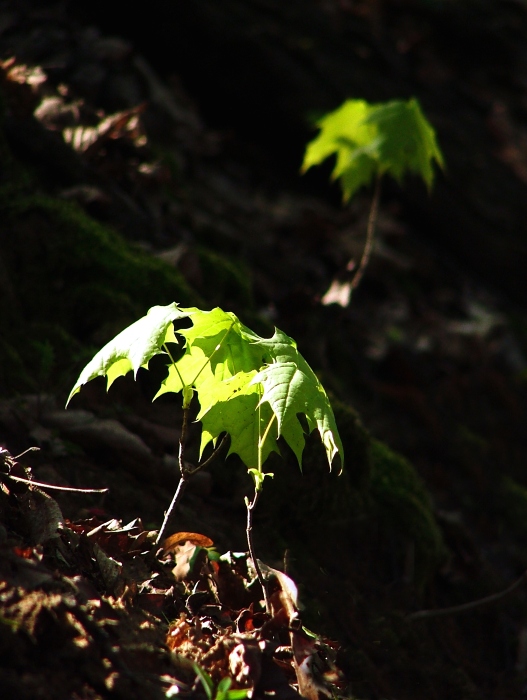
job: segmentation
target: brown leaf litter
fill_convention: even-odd
[[[153,548],[157,532],[146,530],[138,518],[125,525],[115,518],[103,522],[97,517],[71,521],[63,517],[56,500],[31,483],[32,473],[3,449],[3,464],[0,475],[0,646],[3,662],[0,666],[0,682],[8,694],[16,685],[19,698],[40,697],[35,689],[44,685],[49,698],[143,697],[201,697],[205,694],[197,673],[206,672],[214,685],[229,677],[232,690],[245,690],[248,698],[272,694],[280,698],[338,696],[346,683],[334,663],[335,651],[331,643],[304,630],[298,617],[295,583],[283,573],[261,564],[269,586],[272,614],[265,614],[252,563],[245,553],[218,554],[211,539],[199,533],[183,532],[170,536],[158,552]],[[29,484],[11,480],[14,473],[23,473]]]

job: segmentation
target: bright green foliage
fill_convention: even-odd
[[[197,676],[201,682],[208,700],[242,700],[249,695],[249,690],[243,689],[235,689],[231,690],[232,680],[230,676],[224,676],[215,689],[213,681],[209,674],[196,663],[192,663]]]
[[[272,451],[279,452],[277,440],[282,435],[301,463],[305,438],[299,414],[305,416],[309,432],[318,428],[330,465],[338,452],[343,460],[343,450],[329,400],[317,377],[297,349],[293,340],[277,329],[271,339],[262,338],[243,325],[235,315],[217,308],[206,312],[195,308],[179,308],[175,303],[165,307],[153,307],[146,316],[130,326],[104,347],[83,370],[70,395],[70,399],[86,382],[98,376],[108,376],[108,388],[115,379],[133,369],[135,374],[140,367],[146,367],[154,355],[169,352],[166,343],[177,342],[172,321],[188,317],[192,323],[192,327],[176,331],[185,339],[185,351],[177,360],[171,359],[167,375],[156,397],[168,392],[183,392],[183,405],[187,408],[195,391],[201,407],[197,418],[202,424],[201,453],[211,441],[214,445],[221,433],[228,433],[231,439],[230,453],[237,453],[253,475],[257,484],[261,482],[262,464]]]
[[[332,175],[333,179],[340,179],[344,200],[348,200],[360,187],[370,184],[373,178],[389,174],[400,183],[407,171],[421,176],[430,189],[434,176],[433,161],[443,167],[443,158],[437,143],[434,130],[424,115],[417,100],[413,98],[407,101],[396,100],[385,103],[370,104],[363,100],[348,100],[336,110],[324,116],[317,124],[320,129],[318,136],[308,144],[302,167],[303,173],[314,165],[318,165],[333,154],[337,157]]]
[[[140,367],[147,367],[149,361],[154,355],[159,354],[164,344],[168,342],[177,342],[172,322],[176,319],[186,317],[191,309],[181,310],[173,303],[165,307],[159,306],[152,307],[146,316],[134,323],[124,330],[98,352],[81,373],[68,398],[67,405],[73,396],[80,391],[81,387],[89,381],[99,376],[107,376],[107,390],[117,378],[125,375],[133,369],[135,377]]]

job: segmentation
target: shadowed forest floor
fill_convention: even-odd
[[[208,2],[190,2],[170,15],[164,2],[154,2],[142,29],[129,18],[118,31],[96,7],[10,2],[0,3],[0,209],[0,439],[4,449],[0,470],[0,685],[4,698],[157,698],[178,696],[223,699],[222,678],[256,698],[329,697],[412,700],[522,698],[527,666],[527,596],[521,585],[498,601],[462,614],[412,620],[414,612],[460,605],[505,590],[527,570],[526,379],[525,198],[527,11],[521,3],[381,2],[309,2],[301,15],[296,4],[230,1],[214,14]],[[273,611],[265,615],[246,553],[244,497],[251,489],[244,467],[232,457],[195,476],[171,531],[187,534],[156,556],[152,544],[177,481],[180,404],[166,397],[151,402],[160,368],[118,381],[107,396],[103,382],[86,387],[65,412],[64,402],[81,368],[103,344],[153,305],[173,302],[231,310],[260,335],[272,335],[274,324],[291,336],[330,392],[347,453],[344,475],[328,474],[323,451],[314,438],[308,444],[303,475],[288,452],[269,464],[276,477],[265,491],[254,523],[257,551],[269,569]],[[349,282],[363,248],[371,193],[365,192],[343,208],[324,174],[297,175],[310,112],[333,108],[349,94],[376,100],[417,95],[437,130],[448,166],[431,197],[416,182],[385,188],[372,260],[359,290],[349,299]],[[107,494],[70,494],[29,487],[11,476],[59,485],[110,489]],[[191,662],[208,672],[215,687],[207,692]],[[198,451],[199,427],[194,425],[189,446],[191,457]],[[463,26],[475,43],[463,48]],[[286,571],[299,588],[297,604]],[[38,445],[17,462],[10,457]]]

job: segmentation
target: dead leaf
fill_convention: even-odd
[[[211,539],[204,535],[198,533],[182,532],[178,532],[165,539],[163,543],[163,554],[165,555],[175,550],[176,546],[183,544],[188,541],[189,542],[204,548],[212,547],[214,543]]]
[[[195,580],[200,576],[204,565],[207,560],[207,550],[187,540],[182,544],[175,546],[174,550],[176,565],[173,570],[173,574],[177,581],[182,581],[186,579]]]
[[[94,542],[93,549],[93,553],[106,589],[113,596],[118,597],[122,594],[125,585],[122,579],[122,563],[108,556],[98,544]]]
[[[166,644],[172,651],[181,645],[183,641],[187,639],[187,634],[191,626],[187,621],[187,617],[185,613],[181,613],[179,620],[175,621],[170,624],[166,640]]]
[[[273,614],[277,615],[280,609],[283,608],[286,614],[290,626],[298,617],[298,590],[296,585],[292,579],[284,573],[267,565],[259,560],[259,565],[266,579],[274,578],[279,585],[277,591],[271,595],[271,604],[273,608]]]
[[[129,138],[133,141],[140,139],[142,136],[139,124],[139,115],[147,106],[143,104],[136,107],[105,117],[96,127],[84,126],[66,127],[63,131],[64,140],[71,145],[73,149],[89,157],[98,152],[107,141],[125,137]]]
[[[313,640],[299,630],[290,632],[293,655],[293,666],[296,674],[299,692],[302,696],[308,700],[319,700],[319,691],[312,672],[313,659],[316,652],[316,648]]]
[[[241,688],[254,687],[257,683],[261,674],[261,661],[260,663],[261,652],[255,640],[245,640],[236,645],[229,655],[229,671],[236,682]]]
[[[342,282],[337,279],[334,279],[331,284],[328,290],[321,299],[321,303],[325,306],[333,304],[337,304],[345,308],[349,306],[352,292],[352,286],[351,281],[346,281]]]
[[[61,510],[57,502],[49,495],[35,488],[31,487],[24,496],[19,499],[26,516],[30,531],[30,535],[34,544],[43,544],[56,537],[57,537],[59,529],[64,525],[64,519]]]

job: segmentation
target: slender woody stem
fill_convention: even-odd
[[[178,505],[186,487],[189,475],[184,462],[184,455],[186,442],[189,408],[183,408],[183,415],[182,426],[179,443],[179,457],[178,457],[180,473],[180,480],[169,507],[166,512],[164,519],[155,542],[156,548],[164,537],[165,532],[169,522]]]
[[[184,463],[184,454],[186,443],[188,424],[188,416],[189,410],[187,406],[183,410],[183,415],[182,426],[179,443],[179,466],[182,479],[186,473],[186,469]]]
[[[354,291],[359,285],[370,259],[373,248],[375,228],[378,216],[378,210],[380,198],[381,186],[381,176],[376,179],[375,188],[368,219],[366,241],[359,267],[352,281],[351,286]]]
[[[40,447],[33,446],[28,448],[18,455],[12,458],[13,460],[17,460],[21,458],[23,456],[30,452],[33,452],[40,451]]]
[[[423,610],[412,613],[407,616],[407,619],[413,621],[422,619],[452,615],[466,612],[479,607],[496,602],[518,589],[521,585],[527,581],[527,570],[515,582],[505,589],[499,592],[474,601],[459,605],[446,608]]]
[[[247,516],[247,524],[246,533],[250,556],[253,562],[257,578],[262,588],[267,614],[271,614],[271,608],[265,581],[255,554],[252,532],[252,514],[259,497],[260,492],[255,486],[255,490],[253,499],[250,503],[246,498]]]
[[[187,485],[189,478],[203,468],[209,465],[212,461],[220,452],[227,440],[228,434],[225,434],[219,445],[209,457],[202,463],[192,468],[185,464],[184,459],[184,454],[188,422],[188,409],[184,409],[182,429],[180,439],[179,460],[179,464],[181,476],[175,493],[167,511],[155,542],[156,548],[161,543],[169,523],[180,502]]]
[[[164,537],[167,526],[181,499],[185,490],[187,483],[187,476],[182,473],[180,480],[169,507],[166,512],[163,522],[155,542],[155,547],[158,547]]]
[[[228,434],[226,432],[219,445],[205,461],[191,468],[187,468],[187,473],[189,476],[193,475],[210,464],[219,454],[226,443],[228,438]]]
[[[9,474],[5,477],[15,481],[38,487],[40,488],[78,493],[82,493],[86,494],[93,493],[106,493],[110,490],[108,488],[96,489],[68,487],[41,482],[31,479],[31,480]]]

